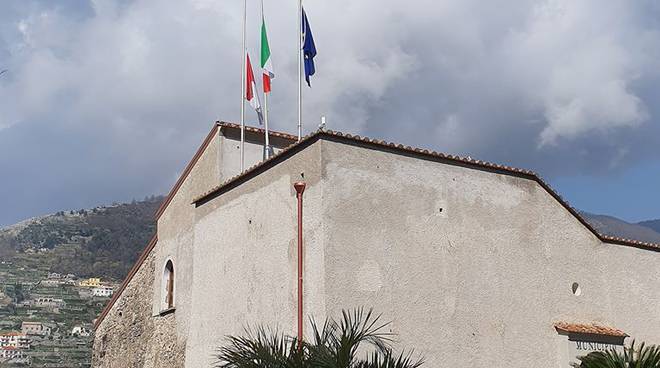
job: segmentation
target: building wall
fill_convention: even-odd
[[[183,365],[183,354],[189,334],[190,319],[192,304],[192,279],[194,272],[194,214],[193,199],[239,173],[240,169],[240,145],[237,134],[224,135],[233,131],[214,129],[214,135],[190,172],[158,220],[158,242],[127,287],[113,306],[110,312],[97,328],[94,346],[94,367],[175,367]],[[175,274],[175,311],[161,314],[164,286],[162,276],[167,259],[173,261]],[[246,168],[256,164],[263,159],[263,138],[254,132],[246,136],[245,153]],[[283,139],[275,139],[273,143],[277,152],[290,142]]]
[[[152,317],[151,296],[154,290],[155,253],[152,252],[147,258],[114,305],[101,324],[96,328],[92,361],[92,366],[98,368],[114,368],[137,367],[152,368],[169,367],[173,368],[183,367],[185,346],[185,339],[181,339],[174,334],[177,316],[173,313],[165,316]]]
[[[425,356],[429,367],[563,367],[568,360],[565,337],[559,337],[553,326],[554,322],[597,323],[622,329],[634,338],[660,343],[660,253],[635,248],[602,243],[537,183],[530,180],[439,163],[323,140],[324,183],[322,221],[324,225],[326,309],[335,316],[341,309],[361,306],[372,307],[393,322],[392,327],[402,347],[413,348]],[[573,295],[571,287],[575,281],[581,286],[582,296]]]
[[[156,270],[154,274],[155,290],[153,297],[152,316],[160,315],[165,297],[165,287],[163,274],[166,262],[171,259],[174,265],[175,285],[175,305],[177,317],[176,331],[179,338],[184,339],[188,336],[192,303],[193,278],[195,266],[194,258],[198,248],[193,246],[195,240],[193,231],[195,215],[192,203],[193,199],[240,173],[240,141],[238,136],[225,136],[226,131],[219,130],[215,135],[178,191],[158,221],[158,243],[154,250],[156,254]],[[252,133],[246,137],[245,150],[245,164],[247,168],[261,161],[263,157],[263,146],[258,139],[262,138]]]
[[[210,367],[217,348],[226,342],[225,337],[231,334],[242,334],[244,327],[265,323],[291,334],[296,322],[297,258],[297,231],[296,196],[293,183],[304,178],[308,185],[304,195],[306,219],[304,226],[310,230],[305,232],[307,244],[306,253],[307,260],[305,276],[316,289],[307,291],[306,309],[323,309],[323,290],[321,286],[323,257],[318,224],[320,204],[320,145],[301,152],[197,209],[192,298],[193,302],[191,326],[186,349],[186,367]]]
[[[151,295],[152,305],[152,316],[156,317],[164,310],[165,288],[163,277],[166,261],[171,260],[174,266],[175,288],[175,303],[177,319],[176,327],[176,334],[180,339],[185,340],[188,333],[191,298],[190,294],[194,265],[192,261],[192,254],[195,250],[193,246],[194,239],[192,229],[194,220],[191,202],[194,197],[215,186],[219,185],[221,179],[219,174],[220,158],[218,153],[220,137],[217,131],[207,147],[158,220],[157,226],[158,242],[153,251],[155,255],[155,271],[152,275],[155,288]]]
[[[209,147],[158,223],[159,243],[95,333],[94,367],[212,366],[215,351],[229,334],[240,334],[246,326],[267,323],[287,333],[295,334],[297,253],[295,181],[304,180],[308,186],[305,195],[305,312],[319,320],[339,313],[343,308],[372,307],[392,321],[391,330],[399,335],[397,346],[412,348],[426,357],[426,366],[513,367],[563,367],[568,358],[566,341],[553,330],[554,322],[597,323],[622,329],[639,340],[660,342],[660,291],[654,285],[660,279],[659,252],[602,243],[539,185],[531,180],[323,140],[319,141],[195,209],[190,204],[192,199],[233,175],[231,167],[239,159],[236,143],[219,136]],[[162,270],[168,257],[174,260],[176,281],[176,312],[161,316],[159,311]],[[250,146],[245,158],[260,159],[261,145]],[[572,295],[571,286],[575,281],[581,285],[582,296]]]

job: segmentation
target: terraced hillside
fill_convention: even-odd
[[[4,229],[0,230],[0,259],[11,260],[17,256],[29,254],[35,266],[54,272],[65,274],[74,274],[80,277],[102,277],[106,279],[122,280],[139,255],[141,251],[155,231],[155,222],[153,216],[163,197],[151,197],[142,201],[84,210],[64,212],[28,220]]]

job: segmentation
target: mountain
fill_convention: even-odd
[[[660,220],[647,221],[638,223],[630,223],[612,216],[599,215],[583,212],[582,214],[589,223],[597,230],[606,235],[643,241],[656,243],[660,243]]]
[[[660,233],[660,219],[656,219],[658,220],[653,220],[640,222],[637,224],[648,228],[650,228],[659,233]]]
[[[4,261],[30,254],[35,263],[53,272],[76,275],[80,277],[101,277],[105,279],[122,280],[128,272],[155,231],[155,223],[154,214],[164,197],[153,196],[141,201],[83,210],[64,212],[30,219],[0,230],[0,256]]]

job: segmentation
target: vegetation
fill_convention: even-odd
[[[395,354],[390,346],[392,334],[384,331],[390,323],[380,323],[380,316],[375,316],[371,310],[365,312],[362,308],[352,311],[343,311],[341,320],[328,319],[320,328],[312,319],[312,329],[313,341],[307,342],[262,327],[253,332],[248,328],[243,336],[238,337],[232,336],[228,337],[229,344],[218,350],[216,367],[221,368],[366,368],[417,368],[423,364],[422,359],[413,359],[412,353]],[[371,348],[369,353],[365,348]]]
[[[29,221],[25,224],[0,231],[0,257],[4,260],[12,260],[18,258],[29,258],[35,266],[43,265],[52,272],[67,274],[71,273],[83,277],[101,277],[107,279],[121,280],[128,272],[155,231],[155,220],[153,215],[164,198],[152,196],[143,201],[85,210],[62,212]]]
[[[577,368],[660,368],[660,347],[653,345],[647,346],[643,343],[636,347],[634,340],[629,347],[623,349],[623,352],[619,352],[613,349],[605,352],[593,352],[583,357],[579,358],[580,363],[573,366]]]

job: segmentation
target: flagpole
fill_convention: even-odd
[[[266,151],[265,155],[266,159],[270,158],[269,130],[268,105],[268,94],[264,89],[264,115],[265,137],[265,151]],[[264,8],[264,4],[263,0],[261,2],[262,18],[262,22],[265,22]],[[262,79],[264,78],[263,75],[264,71],[262,69]]]
[[[299,0],[298,9],[298,31],[299,35],[298,54],[297,56],[298,60],[298,141],[300,141],[302,137],[302,117],[303,113],[302,100],[302,51],[303,47],[302,30],[302,0]]]
[[[270,158],[270,146],[269,139],[268,110],[268,94],[270,93],[264,93],[264,115],[265,135],[265,139],[266,159]]]
[[[246,77],[246,34],[247,12],[247,0],[244,0],[243,18],[242,41],[242,51],[241,88],[241,118],[240,116],[241,129],[240,160],[241,173],[244,171],[245,162],[245,111]]]

